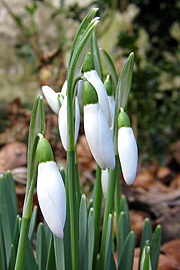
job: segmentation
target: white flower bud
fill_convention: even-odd
[[[53,111],[54,113],[58,114],[59,110],[59,107],[58,96],[60,96],[60,93],[55,92],[52,88],[46,85],[44,86],[42,86],[42,91],[50,107]]]
[[[101,175],[101,184],[104,197],[105,199],[107,195],[108,184],[109,180],[109,175],[108,168],[104,169],[106,170],[102,170]]]
[[[109,106],[108,98],[107,93],[105,87],[98,74],[96,70],[92,70],[84,73],[84,77],[91,83],[97,92],[99,102],[101,106],[103,112],[110,128],[111,130],[113,123],[113,121]]]
[[[118,149],[121,166],[124,179],[128,185],[130,185],[134,182],[136,175],[138,160],[138,150],[136,141],[133,131],[131,127],[121,127],[118,131]]]
[[[61,175],[57,166],[54,161],[49,161],[38,164],[37,189],[37,195],[42,214],[47,224],[53,233],[58,237],[62,239],[63,237],[63,230],[65,222],[66,214],[66,193],[63,181]]]
[[[59,111],[58,121],[59,125],[59,130],[62,143],[63,146],[66,151],[67,151],[67,96],[65,96],[63,103]],[[78,136],[80,123],[80,111],[79,106],[78,99],[79,98],[75,97],[75,132],[74,136],[75,144],[76,144]]]
[[[92,154],[94,158],[98,164],[103,170],[109,167],[110,169],[114,169],[115,165],[115,158],[114,151],[113,142],[109,127],[106,119],[99,103],[94,103],[96,104],[87,104],[84,108],[84,127],[86,138]]]

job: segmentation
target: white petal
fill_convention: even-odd
[[[67,96],[65,96],[63,103],[59,111],[58,124],[59,122],[59,130],[62,143],[63,146],[66,151],[67,151]],[[75,97],[75,136],[75,144],[76,144],[78,136],[80,123],[80,111],[77,97]]]
[[[102,170],[101,175],[101,182],[103,194],[106,199],[107,194],[108,184],[109,179],[109,175],[108,168],[104,169],[106,170]]]
[[[132,128],[128,127],[123,127],[118,130],[118,148],[119,156],[121,164],[123,176],[127,184],[130,185],[134,182],[136,175],[138,160],[138,150],[137,145]]]
[[[101,168],[101,169],[105,169],[108,167],[112,169],[114,169],[115,163],[114,150],[113,143],[109,127],[105,117],[102,111],[101,107],[99,103],[95,104],[89,104],[85,106],[84,107],[84,128],[87,140],[92,154],[94,158],[98,164]]]
[[[91,70],[91,71],[84,73],[84,77],[91,83],[97,92],[98,96],[98,99],[104,114],[108,123],[110,128],[111,128],[112,123],[112,119],[111,118],[109,105],[107,93],[105,87],[98,74],[96,70]]]
[[[61,94],[65,97],[67,94],[67,81],[66,79],[63,85],[61,90]]]
[[[54,113],[58,114],[59,110],[58,95],[60,93],[56,93],[53,89],[46,85],[44,86],[42,86],[42,91],[49,105],[53,111]]]
[[[83,80],[79,80],[78,83],[78,87],[77,96],[79,102],[82,96],[83,84]]]
[[[108,96],[108,98],[110,109],[111,114],[112,124],[110,128],[110,130],[113,138],[114,123],[115,111],[115,101],[113,96]]]
[[[63,238],[63,230],[65,222],[66,214],[66,194],[64,184],[61,175],[57,166],[54,161],[50,161],[45,163],[40,163],[38,166],[37,189],[37,194],[40,207],[45,220],[52,232],[59,238]]]

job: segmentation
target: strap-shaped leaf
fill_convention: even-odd
[[[37,233],[37,240],[36,251],[36,255],[37,259],[38,267],[39,270],[44,269],[46,269],[47,259],[48,254],[48,250],[49,246],[47,244],[45,232],[43,223],[39,223]]]
[[[24,265],[23,269],[26,270],[38,270],[38,268],[34,255],[31,243],[30,242],[29,238],[27,238],[26,246],[25,255]]]
[[[27,184],[26,188],[28,193],[33,177],[36,173],[36,169],[38,162],[37,158],[36,149],[38,141],[37,134],[41,132],[44,136],[45,128],[45,116],[43,102],[42,96],[39,95],[36,99],[33,106],[30,124],[29,130],[28,143],[27,165]]]
[[[34,206],[32,214],[29,228],[28,237],[30,241],[31,243],[33,239],[33,235],[35,230],[36,225],[37,213],[37,206]]]
[[[152,267],[152,270],[157,270],[159,257],[161,242],[161,226],[159,225],[157,225],[153,235],[152,240],[150,246],[150,255]]]
[[[8,270],[14,270],[16,256],[15,255],[15,251],[13,243],[11,246],[11,254],[9,263]]]
[[[100,50],[103,54],[104,58],[108,68],[109,74],[111,75],[113,84],[114,91],[114,93],[117,85],[118,79],[115,67],[111,58],[107,52],[103,49],[101,48]]]
[[[126,239],[122,253],[122,254],[118,268],[118,270],[132,270],[133,264],[134,255],[135,243],[135,238],[134,233],[132,230],[127,237]]]
[[[112,224],[113,226],[112,219],[112,214],[109,214],[108,225],[107,229],[106,244],[105,259],[105,269],[109,270],[111,269],[112,255]]]
[[[118,264],[119,264],[121,257],[125,241],[125,240],[127,236],[128,235],[125,235],[126,220],[125,213],[122,211],[120,214],[119,219],[117,231],[117,237],[118,235],[117,242],[117,252]]]
[[[125,239],[127,235],[128,235],[130,231],[130,222],[129,213],[129,209],[126,198],[123,194],[121,197],[120,204],[120,213],[122,210],[125,214],[126,223],[125,230]]]
[[[80,269],[87,269],[88,263],[87,257],[88,253],[88,235],[87,228],[88,230],[87,217],[87,205],[86,196],[83,194],[81,198],[79,216],[79,265]]]
[[[139,265],[138,269],[140,269],[140,263],[143,249],[146,241],[149,240],[151,244],[152,234],[152,230],[150,221],[147,217],[144,222],[144,226],[141,240],[140,249],[139,261]]]
[[[91,207],[89,211],[88,222],[88,270],[92,270],[93,262],[94,243],[94,209],[92,208]]]
[[[131,88],[132,80],[133,69],[134,61],[134,53],[132,52],[127,59],[124,65],[119,78],[117,86],[116,92],[118,95],[118,106],[124,108],[126,107],[129,94]]]
[[[150,257],[150,248],[149,246],[145,246],[144,249],[144,258],[142,255],[143,261],[141,263],[140,270],[152,270],[151,266]]]
[[[16,193],[15,184],[12,174],[10,171],[7,171],[6,176],[8,188],[7,192],[11,194],[11,198],[13,209],[12,209],[14,212],[13,217],[14,215],[16,216],[18,211],[17,202],[17,197]],[[16,218],[13,218],[13,225],[14,223],[14,219]]]
[[[71,49],[69,64],[70,66],[70,64],[74,50],[78,42],[82,35],[82,34],[87,27],[88,25],[94,17],[98,9],[97,8],[93,8],[86,16],[81,23],[78,29],[74,38],[74,39]]]
[[[56,265],[55,256],[54,243],[53,236],[51,233],[51,238],[49,247],[48,256],[46,268],[46,270],[56,270]]]
[[[1,219],[1,215],[0,217],[0,269],[5,270],[7,270],[7,266],[6,251],[4,237],[3,233]]]
[[[102,81],[103,79],[103,75],[101,61],[100,57],[99,50],[97,42],[96,33],[94,29],[92,36],[91,43],[91,54],[93,58],[93,63],[94,61],[95,68],[98,74]]]
[[[54,235],[53,234],[54,240],[54,247],[55,253],[56,269],[59,270],[65,270],[65,265],[64,250],[64,243],[63,239],[61,239],[57,237]],[[68,267],[67,269],[69,269]]]

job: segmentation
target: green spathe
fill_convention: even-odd
[[[50,143],[41,135],[43,134],[38,134],[39,138],[40,137],[37,147],[37,152],[38,162],[41,163],[49,161],[54,161],[54,159],[52,149]]]
[[[108,96],[112,96],[112,80],[111,75],[108,74],[104,83],[104,85],[106,89]]]
[[[90,104],[94,104],[98,103],[98,98],[97,93],[95,89],[90,82],[86,81],[84,81],[83,86],[83,90],[82,94],[84,105]]]
[[[119,128],[124,127],[131,127],[130,120],[128,116],[124,110],[123,109],[122,107],[121,110],[119,114],[118,121],[118,126]]]
[[[93,61],[93,60],[90,53],[87,53],[85,57],[84,63],[83,66],[83,72],[87,72],[95,69],[95,67]]]

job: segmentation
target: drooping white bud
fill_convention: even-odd
[[[59,111],[58,121],[59,127],[60,136],[61,138],[62,144],[65,150],[67,151],[67,96],[65,96],[63,103]],[[77,95],[75,98],[75,132],[74,136],[75,144],[76,144],[78,136],[80,123],[80,112],[78,100]]]
[[[53,111],[54,113],[58,114],[60,106],[59,105],[58,98],[60,97],[60,93],[55,92],[52,88],[46,85],[44,86],[42,86],[42,91],[50,107]]]
[[[66,193],[63,181],[61,175],[57,166],[54,161],[46,161],[48,162],[43,162],[38,165],[37,188],[37,195],[42,214],[47,224],[53,233],[58,237],[62,239],[63,237],[63,232],[66,216]]]
[[[133,131],[131,127],[120,127],[118,131],[118,151],[124,179],[128,185],[130,185],[134,182],[136,175],[138,160],[138,150],[136,140]]]
[[[102,170],[101,175],[101,184],[104,197],[105,199],[107,195],[108,184],[109,180],[109,175],[108,168],[104,169],[106,170]]]
[[[115,158],[114,151],[113,142],[110,130],[106,119],[99,103],[94,103],[96,104],[87,104],[84,108],[84,127],[86,138],[92,154],[94,158],[98,164],[103,170],[109,167],[110,169],[114,169],[115,165]]]

